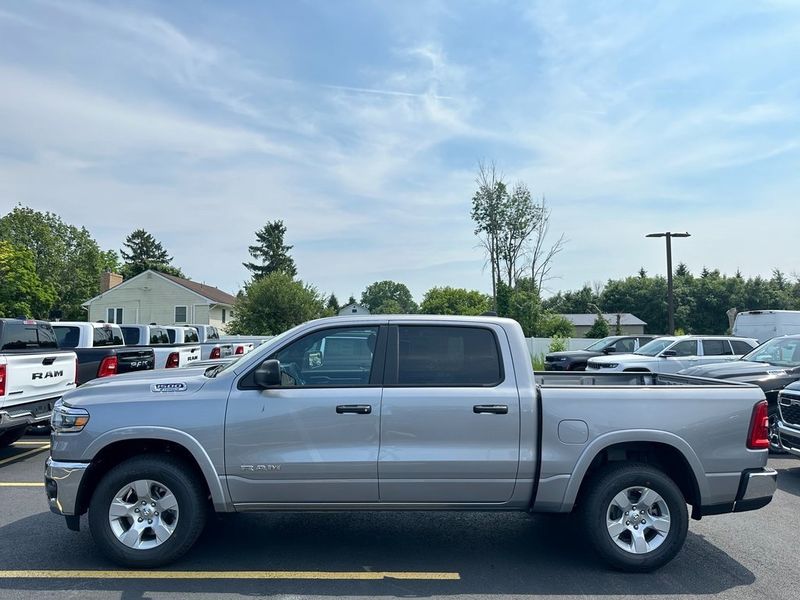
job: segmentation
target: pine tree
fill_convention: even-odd
[[[127,280],[149,269],[182,277],[184,276],[180,269],[171,265],[172,258],[162,244],[155,239],[151,234],[142,229],[138,229],[128,235],[123,245],[128,251],[121,249],[120,253],[124,263],[121,269],[122,274]]]
[[[256,232],[256,244],[248,247],[249,254],[259,262],[248,262],[242,264],[253,273],[253,280],[257,280],[269,274],[276,272],[282,272],[292,277],[297,276],[297,270],[294,261],[288,253],[294,246],[284,244],[286,228],[281,220],[267,222],[261,229]]]
[[[331,293],[327,301],[327,307],[335,312],[339,312],[340,306],[338,300],[334,293]]]

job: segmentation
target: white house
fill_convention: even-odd
[[[355,303],[350,303],[340,308],[338,312],[339,315],[369,315],[370,313],[369,309],[361,304]]]
[[[226,323],[231,319],[236,298],[218,288],[152,270],[147,270],[127,280],[114,273],[104,273],[101,279],[101,294],[81,304],[88,310],[88,321],[103,321],[115,323],[140,324],[156,323],[162,325],[201,324],[213,325],[224,331]]]

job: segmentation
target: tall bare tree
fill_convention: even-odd
[[[530,240],[532,233],[536,230],[543,215],[542,208],[533,201],[529,190],[524,182],[517,182],[514,187],[513,192],[505,197],[501,203],[500,215],[501,229],[498,239],[499,260],[508,286],[512,288],[524,269],[519,264],[525,253],[525,246]]]
[[[471,217],[475,224],[475,233],[479,239],[491,268],[493,304],[496,308],[497,296],[497,283],[500,273],[500,240],[503,224],[503,202],[507,194],[506,186],[502,179],[502,174],[498,173],[496,166],[494,162],[488,164],[481,162],[478,166],[478,173],[476,177],[478,188],[472,199],[472,206]]]
[[[537,283],[537,288],[541,291],[545,282],[552,279],[551,272],[555,257],[562,251],[568,241],[562,233],[553,244],[549,246],[547,240],[549,231],[551,210],[548,206],[545,197],[538,206],[540,212],[540,216],[532,233],[532,239],[528,254],[530,262],[529,269],[532,279]]]

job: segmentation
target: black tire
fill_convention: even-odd
[[[12,428],[0,433],[0,448],[7,447],[9,446],[18,440],[25,434],[28,425],[22,425],[24,426]]]
[[[99,482],[90,501],[88,519],[92,536],[104,556],[123,566],[138,568],[159,567],[175,561],[189,550],[202,532],[207,516],[206,493],[198,478],[185,462],[172,456],[152,454],[139,456],[129,459],[111,469]],[[125,546],[115,535],[109,521],[109,507],[117,492],[126,485],[142,478],[162,482],[174,495],[178,502],[179,516],[173,534],[157,547],[146,549],[136,549]]]
[[[614,568],[629,572],[648,572],[659,568],[673,559],[682,548],[688,532],[688,511],[684,497],[677,485],[661,471],[643,463],[620,463],[607,464],[587,482],[588,488],[580,507],[583,529],[588,535],[591,545],[600,556]],[[625,550],[618,546],[610,534],[606,520],[612,501],[618,493],[629,488],[639,486],[649,488],[662,497],[669,511],[670,523],[669,530],[658,547],[653,550],[637,554]]]

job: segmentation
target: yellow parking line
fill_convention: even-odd
[[[13,446],[49,446],[49,441],[41,440],[43,441],[18,441],[11,444]]]
[[[43,487],[45,483],[39,482],[0,482],[0,487]]]
[[[442,572],[338,571],[154,571],[127,571],[67,570],[1,570],[0,579],[141,579],[226,580],[281,580],[374,580],[393,579],[416,580],[460,580],[460,572]]]
[[[2,465],[21,459],[30,455],[36,454],[48,449],[49,448],[49,444],[45,446],[32,449],[22,453],[0,460],[0,465]]]

